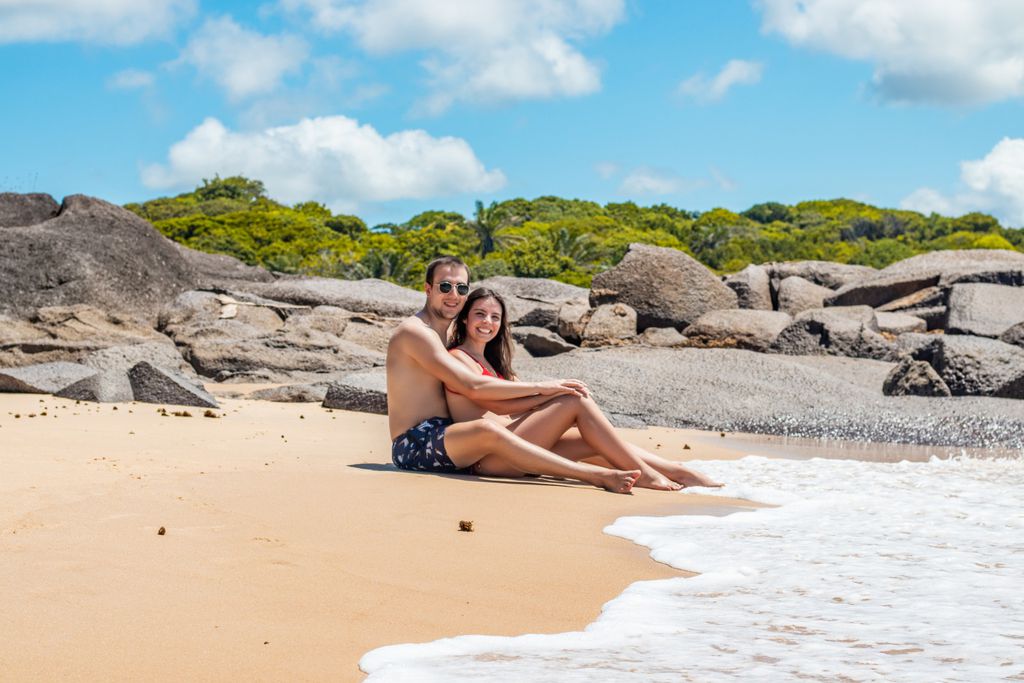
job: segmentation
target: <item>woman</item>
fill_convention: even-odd
[[[452,419],[458,422],[484,417],[501,423],[524,439],[573,461],[599,458],[615,468],[642,471],[636,486],[664,490],[677,490],[685,486],[718,486],[718,484],[676,462],[667,460],[623,440],[592,399],[578,396],[536,396],[512,400],[476,403],[446,387],[446,395]],[[504,379],[516,379],[511,363],[512,345],[504,301],[500,295],[489,289],[479,288],[470,293],[457,319],[454,335],[449,347],[451,354],[475,372]],[[476,470],[478,474],[515,477],[527,474],[500,460],[480,461]]]

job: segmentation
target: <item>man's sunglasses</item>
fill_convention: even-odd
[[[445,280],[437,284],[439,291],[444,294],[450,293],[454,286],[459,296],[466,296],[469,292],[469,285],[465,283],[453,283]]]

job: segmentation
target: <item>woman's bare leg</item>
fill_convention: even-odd
[[[622,440],[592,399],[575,396],[561,396],[550,401],[514,421],[508,428],[529,442],[545,448],[552,448],[571,427],[576,426],[583,439],[591,447],[591,452],[599,454],[619,469],[638,469],[642,472],[637,485],[642,487],[663,490],[677,490],[681,487],[639,458],[626,442]]]
[[[708,487],[720,487],[723,485],[704,475],[685,466],[681,463],[663,458],[640,447],[626,442],[633,455],[671,480],[685,487],[699,486]],[[551,447],[552,451],[561,456],[571,460],[577,461],[601,458],[600,454],[596,453],[583,438],[577,429],[573,428],[565,433],[560,440]]]
[[[640,470],[625,470],[609,469],[586,463],[572,461],[561,457],[527,441],[499,425],[485,419],[481,419],[451,425],[446,428],[444,439],[446,452],[454,464],[461,468],[477,465],[478,473],[499,476],[519,476],[526,472],[576,479],[619,493],[628,493],[641,475]]]

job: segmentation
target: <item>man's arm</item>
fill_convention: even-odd
[[[427,371],[449,387],[476,402],[515,399],[538,395],[550,396],[576,393],[586,396],[586,388],[582,383],[574,380],[557,380],[530,383],[507,381],[475,373],[470,370],[447,351],[436,336],[427,329],[410,328],[406,332],[407,336],[399,341],[403,344],[402,351],[408,354]]]

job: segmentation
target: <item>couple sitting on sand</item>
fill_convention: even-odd
[[[387,354],[387,398],[393,462],[400,469],[507,477],[546,475],[576,479],[619,493],[627,493],[635,486],[674,491],[686,486],[717,486],[714,482],[689,469],[623,441],[590,396],[587,387],[578,379],[520,382],[511,368],[512,345],[504,300],[495,292],[481,288],[470,293],[468,267],[456,257],[442,257],[428,264],[425,281],[426,304],[421,311],[402,322],[391,337]]]

